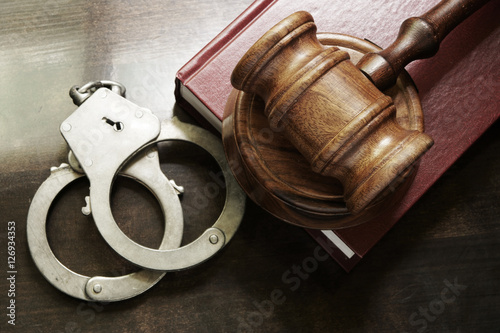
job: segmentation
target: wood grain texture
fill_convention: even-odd
[[[313,17],[307,12],[301,11],[293,14],[278,23],[258,40],[243,57],[234,69],[231,79],[232,84],[236,89],[255,94],[264,100],[265,107],[264,111],[269,120],[271,130],[282,133],[310,164],[313,171],[339,180],[343,187],[343,198],[350,213],[359,214],[377,199],[432,146],[433,142],[429,136],[414,129],[403,128],[396,122],[396,109],[392,99],[376,88],[352,63],[348,53],[335,47],[325,47],[318,41]],[[234,126],[235,136],[239,136],[238,127]],[[283,174],[290,165],[277,172]]]
[[[152,110],[162,119],[175,115],[190,120],[173,102],[174,73],[251,2],[223,0],[70,2],[71,1],[2,1],[0,10],[0,213],[0,332],[234,332],[248,324],[254,332],[415,332],[425,326],[425,332],[497,332],[500,325],[498,314],[500,281],[500,205],[500,156],[499,123],[495,124],[441,179],[351,273],[347,275],[332,259],[326,259],[315,241],[300,228],[283,223],[249,202],[242,226],[229,246],[214,259],[191,270],[169,274],[149,292],[137,298],[113,304],[91,304],[70,298],[52,287],[37,270],[30,257],[25,236],[26,214],[35,191],[48,176],[49,168],[66,160],[67,148],[58,131],[60,123],[75,109],[67,93],[71,85],[102,78],[118,80],[127,86],[129,99]],[[105,245],[90,220],[78,213],[88,186],[82,181],[60,198],[49,220],[51,244],[63,261],[82,273],[106,273],[110,275],[134,269],[119,260]],[[166,146],[162,169],[189,190],[183,200],[188,227],[187,241],[203,230],[220,208],[221,198],[207,205],[198,195],[211,179],[203,165],[212,163],[209,158],[191,149]],[[151,246],[156,246],[162,231],[159,207],[152,195],[133,182],[121,181],[116,189],[113,210],[131,236]],[[16,221],[17,231],[16,328],[6,324],[7,298],[7,221]],[[454,300],[427,321],[419,312],[419,308],[427,309],[446,287],[445,280],[467,286]],[[277,304],[268,306],[273,294]]]
[[[357,214],[350,213],[346,206],[342,184],[335,178],[322,175],[311,170],[310,162],[295,148],[285,135],[284,129],[272,130],[265,113],[266,105],[259,96],[234,89],[229,98],[225,111],[222,131],[226,154],[236,178],[251,199],[280,219],[296,225],[317,229],[333,228],[338,229],[364,223],[394,207],[410,185],[417,167],[406,172],[399,178],[400,184],[392,184],[391,188],[380,194],[375,202]],[[386,92],[394,102],[397,122],[405,130],[423,131],[423,114],[417,91],[408,75],[403,73],[394,87]],[[319,42],[326,47],[335,47],[349,53],[350,60],[355,64],[365,53],[379,49],[367,41],[341,34],[321,33],[317,36]]]
[[[407,64],[415,60],[428,58],[433,56],[438,52],[440,44],[447,35],[459,24],[488,2],[490,0],[443,0],[434,7],[420,17],[415,17],[409,18],[402,23],[397,38],[390,46],[383,50],[375,53],[369,53],[358,63],[358,67],[363,71],[378,88],[383,90],[395,84],[397,77]]]

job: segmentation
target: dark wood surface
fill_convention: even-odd
[[[105,2],[35,1],[1,2],[0,7],[0,157],[0,223],[0,332],[237,332],[334,332],[500,332],[500,156],[499,123],[495,124],[422,198],[351,273],[347,274],[331,259],[325,259],[315,242],[303,229],[280,222],[249,201],[241,228],[230,244],[213,259],[192,269],[169,274],[150,291],[134,299],[110,304],[92,304],[69,297],[52,287],[34,266],[26,241],[26,218],[31,199],[39,186],[49,176],[49,168],[66,160],[67,147],[59,132],[59,125],[75,108],[67,94],[72,85],[98,79],[114,79],[127,85],[129,100],[152,110],[161,119],[177,116],[186,121],[193,121],[174,103],[174,73],[252,1],[227,0],[207,1],[111,1]],[[83,180],[71,187],[56,201],[50,214],[47,231],[54,251],[63,263],[79,273],[117,275],[135,269],[121,260],[104,244],[90,218],[78,213],[89,185]],[[185,244],[211,224],[222,207],[223,197],[204,205],[196,195],[210,180],[207,170],[216,170],[210,158],[187,145],[169,144],[161,148],[163,170],[188,190],[183,199],[186,222]],[[112,199],[114,213],[124,231],[134,239],[148,246],[158,246],[162,232],[161,210],[151,194],[131,181],[118,179]],[[8,325],[7,227],[10,220],[16,222],[16,327]]]

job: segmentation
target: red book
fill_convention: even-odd
[[[307,230],[348,272],[387,232],[403,215],[490,125],[500,117],[500,68],[498,53],[500,49],[500,1],[492,1],[470,17],[447,36],[437,55],[430,59],[415,62],[406,67],[419,90],[425,117],[425,132],[433,137],[435,144],[422,158],[415,180],[399,205],[389,213],[374,220],[356,227],[339,230]],[[235,65],[248,49],[267,31],[277,23],[296,11],[304,10],[311,13],[320,32],[336,32],[367,39],[384,48],[395,40],[401,23],[407,18],[421,15],[437,4],[439,0],[371,1],[361,0],[345,1],[301,0],[257,0],[176,73],[176,94],[178,104],[202,122],[209,123],[220,132],[225,104],[231,90],[230,77]]]

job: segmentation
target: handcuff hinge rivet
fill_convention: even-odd
[[[93,291],[96,293],[100,293],[102,290],[102,286],[99,284],[97,284],[93,286]]]
[[[72,127],[71,124],[70,124],[66,122],[62,124],[62,128],[65,132],[69,132],[70,131]]]
[[[210,243],[215,244],[217,244],[219,240],[218,236],[214,234],[213,234],[209,237]]]

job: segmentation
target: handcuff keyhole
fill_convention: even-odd
[[[115,131],[118,132],[122,131],[124,127],[124,126],[122,122],[116,122],[106,117],[104,117],[101,119],[109,125],[112,126]]]

